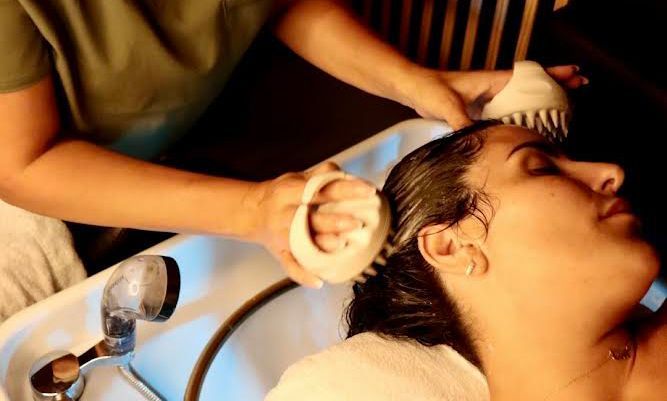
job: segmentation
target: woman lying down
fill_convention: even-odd
[[[484,375],[487,384],[475,396],[447,393],[453,384],[433,385],[442,375],[406,381],[386,381],[382,387],[403,386],[403,391],[395,391],[392,400],[420,400],[420,384],[433,387],[432,399],[512,401],[575,400],[598,401],[667,401],[667,306],[638,320],[633,318],[640,301],[661,268],[656,251],[639,236],[639,220],[630,213],[628,204],[616,195],[625,177],[617,165],[573,161],[534,131],[482,121],[449,137],[432,141],[405,157],[391,172],[383,190],[393,205],[395,249],[378,275],[354,287],[354,297],[348,309],[349,342],[373,332],[378,344],[403,343],[400,354],[423,353],[422,364],[432,364],[444,357],[443,350],[454,348],[472,368],[459,374],[460,381],[475,379],[473,365]],[[361,362],[336,366],[359,384],[360,399],[342,392],[346,384],[332,379],[322,380],[300,398],[292,392],[290,400],[373,400],[362,387],[373,380]],[[287,373],[266,400],[278,400],[318,374],[305,368]],[[402,373],[411,375],[410,362],[407,358]]]

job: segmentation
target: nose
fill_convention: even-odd
[[[615,195],[621,187],[625,178],[625,172],[619,165],[607,163],[580,163],[580,172],[582,180],[592,189],[597,192],[607,195]]]

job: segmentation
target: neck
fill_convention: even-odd
[[[527,327],[524,319],[520,319],[524,322],[524,328],[518,320],[511,327],[506,320],[503,325],[504,329],[495,331],[481,348],[482,359],[489,382],[492,401],[514,400],[549,401],[572,399],[600,400],[618,399],[632,363],[632,358],[623,360],[614,360],[609,357],[610,349],[620,353],[628,344],[634,348],[631,334],[621,325],[596,336],[587,336],[584,330],[561,325],[562,329],[558,333],[554,330],[539,330],[534,323]],[[506,328],[514,327],[513,331]]]

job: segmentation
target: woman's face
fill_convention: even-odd
[[[561,154],[541,136],[529,130],[513,126],[501,126],[488,129],[487,139],[479,158],[471,167],[468,179],[490,196],[493,212],[486,237],[480,240],[480,247],[488,261],[488,272],[502,293],[515,301],[525,302],[520,308],[537,308],[543,312],[569,313],[579,311],[582,307],[593,308],[621,298],[640,299],[658,272],[659,262],[653,248],[639,236],[639,220],[631,213],[627,204],[615,195],[625,179],[623,172],[617,165],[573,161]],[[471,227],[475,219],[467,219],[461,228]]]

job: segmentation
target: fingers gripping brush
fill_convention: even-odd
[[[371,264],[385,265],[384,255],[392,248],[388,241],[391,223],[390,207],[386,199],[379,191],[369,198],[330,202],[319,206],[318,211],[329,213],[348,214],[363,222],[363,227],[341,234],[344,244],[340,249],[329,252],[322,251],[313,240],[309,219],[310,203],[318,192],[328,184],[336,180],[354,178],[347,176],[344,172],[336,171],[313,176],[307,182],[303,193],[301,203],[296,211],[291,224],[289,238],[290,250],[299,264],[322,280],[333,284],[351,281],[364,282],[368,277],[378,274]]]
[[[482,119],[500,119],[506,124],[513,124],[536,130],[548,139],[558,142],[562,142],[567,138],[570,115],[569,102],[565,91],[538,63],[530,61],[523,61],[515,63],[512,77],[505,86],[482,110]]]

